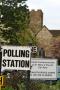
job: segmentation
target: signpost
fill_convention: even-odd
[[[2,70],[30,70],[30,64],[31,52],[30,47],[26,46],[2,46]]]
[[[31,56],[31,47],[27,46],[1,46],[2,50],[2,65],[1,69],[3,69],[0,71],[7,70],[23,70],[30,71],[30,64],[31,60],[30,62]],[[27,74],[27,78],[28,80],[28,76]],[[2,77],[1,80],[3,79]],[[29,73],[29,72],[28,71],[28,73]]]
[[[5,77],[1,76],[0,77],[0,87],[3,86],[3,78]]]
[[[38,79],[43,80],[56,80],[57,78],[57,60],[56,59],[52,59],[38,58],[32,58],[31,61],[31,68],[30,79],[35,80],[40,80]]]

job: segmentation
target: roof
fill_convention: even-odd
[[[49,30],[44,24],[43,29],[45,26],[46,30],[47,28],[49,32],[54,36],[60,36],[60,30]]]
[[[60,30],[50,30],[44,25],[42,29],[45,28],[55,37],[56,36],[60,36]],[[37,35],[40,31],[40,30],[35,34]]]
[[[60,36],[60,30],[49,30],[52,35],[55,36]]]

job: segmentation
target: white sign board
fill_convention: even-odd
[[[55,59],[48,59],[42,58],[44,59],[40,58],[32,58],[31,61],[31,68],[30,79],[39,80],[39,79],[44,80],[56,80],[57,78],[57,60]]]
[[[30,47],[26,46],[2,46],[2,70],[6,70],[4,69],[11,70],[30,70],[30,61],[31,55],[31,51]]]

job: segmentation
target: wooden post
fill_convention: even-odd
[[[28,70],[27,73],[26,84],[26,90],[29,90],[30,86],[29,88],[30,82],[30,70]],[[29,46],[32,46],[32,43],[29,43]]]
[[[26,84],[26,90],[29,90],[30,86],[30,70],[28,70],[27,73]]]

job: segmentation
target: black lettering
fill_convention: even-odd
[[[5,50],[4,48],[3,55],[4,57],[7,52],[6,48]]]
[[[15,67],[14,64],[14,60],[12,60],[11,63],[10,67]]]
[[[4,58],[2,66],[5,67],[6,65],[6,60]]]
[[[29,61],[25,61],[25,67],[29,67]]]
[[[19,57],[18,53],[20,53],[16,51],[18,50],[15,50],[15,57]]]
[[[21,61],[19,59],[19,68],[21,65]]]
[[[29,57],[29,50],[26,50],[26,57]]]
[[[23,51],[22,49],[21,52],[21,57],[27,57],[25,55],[25,50]]]
[[[24,60],[22,60],[21,63],[21,67],[24,67]]]
[[[12,52],[12,57],[15,57],[14,52],[14,50],[12,50],[11,54]]]
[[[17,50],[12,50],[12,57],[19,57],[18,54]]]
[[[15,57],[19,57],[19,53],[18,50],[15,50]]]
[[[11,60],[7,59],[9,60],[4,59],[2,65],[4,67],[20,67],[24,68],[25,67],[29,67],[29,61],[27,59],[26,61],[22,60]]]
[[[16,66],[17,68],[18,62],[19,60],[15,60]]]
[[[29,50],[15,50],[11,49],[13,50],[9,49],[7,50],[5,49],[4,48],[3,55],[4,57],[6,53],[8,57],[12,57],[10,56],[15,57],[29,57]]]
[[[9,68],[10,65],[10,61],[12,60],[7,60],[7,65]]]
[[[21,55],[21,50],[19,50],[19,58]]]
[[[11,55],[11,50],[9,48],[8,53],[9,58]]]

